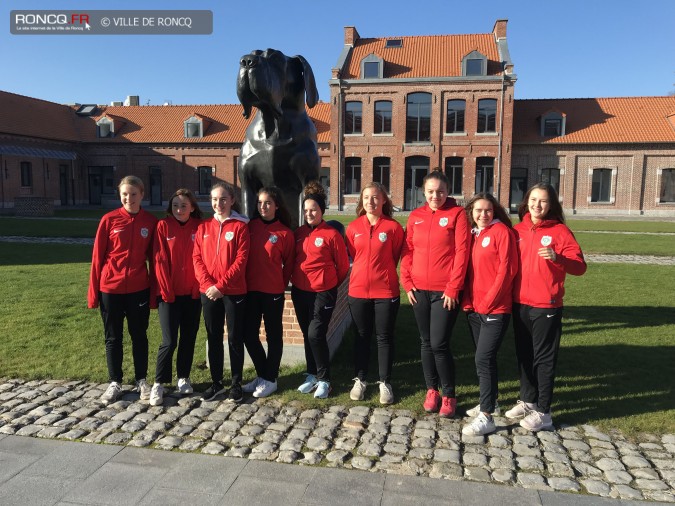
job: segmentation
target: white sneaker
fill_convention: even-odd
[[[159,383],[154,383],[154,384],[151,390],[150,397],[149,401],[151,406],[160,406],[163,402],[163,396],[164,390],[163,386]]]
[[[496,426],[492,417],[488,418],[482,411],[471,422],[463,427],[462,432],[464,435],[475,436],[479,436],[492,433],[496,431]]]
[[[354,382],[354,386],[352,388],[350,392],[350,400],[360,401],[364,399],[367,383],[362,381],[357,377],[353,378]]]
[[[253,393],[253,397],[258,398],[263,398],[268,396],[277,391],[277,381],[268,381],[264,379],[260,378],[259,384]]]
[[[188,395],[193,393],[194,391],[189,378],[179,378],[177,384],[177,390],[179,394],[184,395]]]
[[[149,400],[151,393],[151,388],[148,384],[145,378],[136,381],[136,389],[140,394],[140,400]]]
[[[242,390],[244,393],[248,393],[250,394],[254,392],[258,387],[263,379],[259,377],[256,377],[255,379],[250,382],[245,384],[242,386]]]
[[[118,399],[122,392],[121,387],[119,383],[113,381],[109,385],[104,393],[100,396],[100,401],[107,405],[114,402]]]
[[[466,415],[469,417],[474,418],[478,416],[482,411],[480,408],[480,403],[473,408],[470,409],[466,411]],[[501,409],[497,401],[495,404],[495,408],[492,414],[492,415],[499,416],[501,415]]]
[[[538,411],[532,410],[529,414],[520,421],[520,426],[533,432],[537,432],[541,430],[553,430],[552,418],[550,413],[543,413]]]
[[[394,403],[394,396],[393,391],[391,385],[385,382],[379,381],[380,397],[380,404],[387,405]]]
[[[519,419],[524,417],[537,408],[537,405],[533,403],[528,403],[518,400],[516,406],[505,412],[505,416],[510,419]]]

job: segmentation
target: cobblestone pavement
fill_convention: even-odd
[[[165,395],[164,406],[152,407],[127,385],[122,399],[106,407],[98,400],[107,385],[63,380],[31,381],[0,379],[0,434],[144,447],[307,465],[318,465],[456,480],[497,483],[530,489],[586,493],[604,497],[675,502],[675,434],[660,435],[644,434],[632,441],[618,433],[602,433],[593,426],[559,427],[555,431],[533,434],[497,416],[498,432],[487,437],[468,437],[461,434],[462,419],[445,420],[435,415],[416,416],[409,411],[392,408],[347,407],[336,405],[323,409],[302,410],[297,403],[284,404],[272,398],[237,405],[226,401],[202,402],[196,395],[179,398],[173,394]]]

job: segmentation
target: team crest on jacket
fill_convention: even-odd
[[[489,246],[490,242],[490,237],[488,236],[483,239],[481,244],[484,248],[488,246]]]
[[[278,239],[278,236],[274,234],[273,234],[269,236],[269,242],[273,244],[277,243]]]
[[[448,218],[446,217],[442,217],[439,221],[439,225],[442,227],[446,227],[448,223]]]
[[[191,239],[193,243],[195,240],[195,234],[193,234],[195,233],[191,234]]]
[[[387,238],[387,236],[386,232],[383,232],[379,233],[379,239],[382,243],[386,242]]]
[[[226,231],[225,237],[226,241],[231,241],[234,237],[234,233],[232,231],[228,231],[227,233]]]
[[[147,238],[149,234],[148,229],[149,228],[142,227],[140,231],[141,235],[143,238]]]
[[[550,236],[543,236],[541,239],[541,245],[547,247],[545,246],[549,246],[552,242],[552,237]]]
[[[323,245],[324,241],[324,239],[320,237],[319,237],[315,239],[314,243],[316,247],[320,247]]]

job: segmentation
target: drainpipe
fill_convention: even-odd
[[[343,158],[343,113],[344,97],[342,79],[338,79],[339,92],[338,97],[338,129],[337,133],[338,151],[337,150],[338,158],[337,192],[337,197],[338,211],[343,211],[341,179],[341,175],[344,163]]]
[[[497,174],[497,189],[496,200],[501,203],[501,180],[502,158],[503,134],[504,96],[505,98],[505,62],[502,62],[501,96],[500,105],[500,119],[499,124],[498,147]]]

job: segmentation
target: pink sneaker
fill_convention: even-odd
[[[426,398],[423,406],[426,412],[429,413],[438,412],[441,405],[441,397],[439,393],[436,389],[429,389],[426,394]]]
[[[442,405],[439,412],[439,416],[446,418],[450,418],[454,417],[456,409],[457,400],[453,397],[442,397]]]

